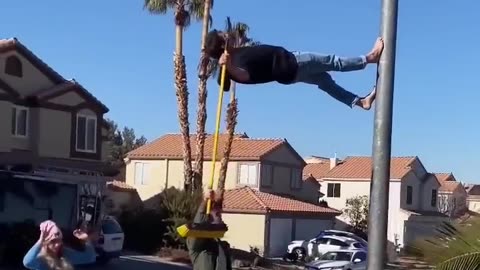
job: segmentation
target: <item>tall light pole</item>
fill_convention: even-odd
[[[367,270],[384,270],[387,257],[387,235],[389,194],[391,148],[394,83],[397,27],[398,0],[382,0],[381,32],[385,45],[379,64],[378,69],[377,96],[376,101],[374,121],[373,156],[372,181],[370,195],[370,207],[368,223],[369,233],[368,231],[369,240]]]

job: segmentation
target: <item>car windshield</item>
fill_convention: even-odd
[[[352,245],[356,248],[364,248],[367,246],[362,243],[358,242],[357,242]]]
[[[352,253],[350,252],[328,252],[326,253],[320,257],[320,260],[341,261],[350,261],[352,256]]]
[[[123,232],[121,227],[120,226],[115,220],[107,219],[102,222],[102,230],[104,234],[112,234],[121,233]]]

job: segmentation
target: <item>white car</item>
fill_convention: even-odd
[[[111,258],[117,258],[120,256],[123,249],[124,239],[125,238],[124,233],[121,227],[117,221],[111,216],[105,216],[102,221],[100,233],[99,238],[96,244],[96,250],[98,255],[97,260],[98,263],[104,263],[108,262]]]
[[[321,256],[319,260],[311,262],[305,266],[305,270],[366,270],[367,252],[368,251],[360,249],[358,250],[344,250],[334,251],[328,252]]]
[[[365,249],[363,244],[353,239],[345,237],[335,236],[320,236],[322,237],[315,238],[305,241],[301,240],[297,240],[290,242],[287,248],[287,253],[296,253],[297,258],[303,258],[306,256],[316,255],[320,256],[325,253],[329,251],[333,251],[341,249]]]
[[[323,236],[339,236],[351,238],[363,244],[365,247],[366,248],[368,247],[368,243],[366,240],[351,232],[344,231],[338,230],[323,230],[325,231],[321,231],[316,237],[317,238]]]

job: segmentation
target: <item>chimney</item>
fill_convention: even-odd
[[[337,166],[338,165],[338,161],[339,161],[335,156],[334,158],[330,158],[330,170]]]

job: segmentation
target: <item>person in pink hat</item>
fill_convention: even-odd
[[[73,232],[73,235],[86,245],[84,251],[78,251],[64,246],[62,233],[59,227],[51,219],[40,223],[40,238],[31,248],[24,257],[23,263],[26,268],[33,270],[73,270],[73,266],[94,263],[96,259],[96,253],[94,248],[90,241],[90,236],[82,229],[78,229]]]

